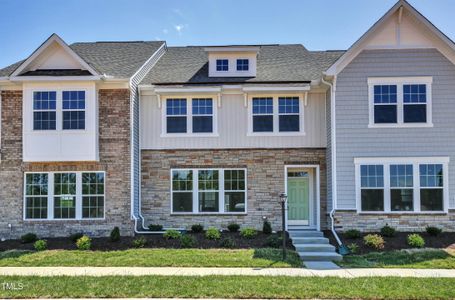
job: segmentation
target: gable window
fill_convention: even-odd
[[[81,130],[85,129],[85,91],[62,91],[62,100],[63,122],[63,130]]]
[[[56,128],[56,92],[54,91],[34,91],[33,94],[33,130],[55,130]]]
[[[299,98],[297,97],[278,97],[279,105],[279,132],[296,132],[300,131]]]
[[[187,133],[187,99],[167,99],[166,103],[167,121],[167,133]]]
[[[213,132],[213,102],[211,98],[193,98],[192,101],[192,112],[193,116],[192,121],[193,121],[192,128],[194,133],[208,133]]]
[[[274,124],[273,115],[273,98],[268,97],[266,98],[253,98],[252,102],[253,106],[252,111],[253,109],[253,132],[273,132],[273,122]]]
[[[448,182],[446,176],[448,168],[448,158],[359,158],[355,160],[356,167],[358,212],[384,212],[388,213],[419,212],[446,212],[448,208]]]
[[[432,77],[391,77],[389,78],[368,78],[370,105],[370,120],[369,127],[425,127],[432,126],[431,105],[431,91]]]
[[[249,69],[249,59],[237,59],[237,71],[248,71]]]
[[[217,59],[216,62],[216,71],[229,71],[229,60],[227,59]]]
[[[31,219],[54,220],[81,219],[97,219],[104,218],[105,188],[105,176],[104,172],[74,172],[56,173],[53,172],[49,173],[25,173],[24,196],[24,219]]]
[[[173,213],[246,213],[246,169],[179,169],[177,170],[171,170],[171,200]]]

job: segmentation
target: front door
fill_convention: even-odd
[[[297,225],[310,226],[310,210],[311,188],[311,173],[307,170],[294,170],[290,169],[287,173],[288,216],[288,225]]]

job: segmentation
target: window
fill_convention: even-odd
[[[56,130],[56,91],[34,91],[33,94],[33,130]]]
[[[246,213],[246,170],[242,169],[181,169],[179,170],[171,170],[171,185],[172,189],[171,193],[172,213]]]
[[[196,98],[192,99],[192,103],[193,123],[192,125],[193,133],[209,133],[213,132],[213,102],[211,98],[204,98],[200,99]]]
[[[81,130],[85,129],[85,91],[62,91],[62,99],[63,121],[63,130]]]
[[[247,59],[237,59],[237,71],[248,71],[249,69],[249,60]]]
[[[300,126],[299,103],[299,97],[278,97],[279,105],[279,132],[296,132],[300,131]]]
[[[273,132],[273,98],[269,97],[267,98],[253,98],[252,102],[253,104],[253,132]]]
[[[46,219],[48,214],[47,215],[48,207],[48,174],[38,174],[26,174],[25,191],[25,218],[30,219]]]
[[[365,212],[382,212],[391,213],[395,212],[399,213],[408,212],[446,212],[448,208],[448,184],[444,174],[447,174],[448,166],[448,158],[436,158],[356,158],[357,194],[358,211]]]
[[[370,127],[405,127],[432,126],[431,109],[431,91],[432,77],[391,77],[389,78],[368,78],[370,103]]]
[[[229,69],[229,60],[227,59],[217,59],[216,62],[216,71],[228,71]]]
[[[70,219],[91,219],[104,218],[105,192],[105,176],[104,172],[61,172],[52,173],[26,173],[24,177],[25,183],[24,185],[25,219],[61,220]]]
[[[187,133],[187,99],[167,99],[166,102],[167,124],[167,133]]]

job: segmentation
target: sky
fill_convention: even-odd
[[[27,57],[46,39],[53,33],[57,33],[68,43],[87,41],[118,41],[165,40],[169,46],[196,45],[270,44],[302,44],[310,50],[346,49],[377,21],[387,10],[395,4],[396,0],[225,0],[62,0],[0,0],[0,68]],[[408,1],[449,37],[455,41],[455,0],[410,0]]]

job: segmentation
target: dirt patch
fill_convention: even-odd
[[[253,239],[248,239],[241,237],[239,233],[223,232],[220,240],[209,240],[205,238],[204,233],[186,233],[194,237],[197,241],[195,248],[207,249],[214,248],[221,248],[220,241],[224,239],[229,238],[233,240],[235,245],[235,249],[259,248],[270,247],[267,242],[267,238],[276,234],[271,235],[260,233]],[[105,237],[92,239],[92,250],[104,251],[125,250],[132,248],[132,241],[139,236],[134,237],[121,237],[120,241],[115,242],[111,242],[109,238]],[[147,241],[145,248],[181,248],[180,240],[167,240],[160,234],[153,235],[142,235]],[[66,236],[61,238],[47,238],[48,249],[53,250],[59,249],[70,250],[77,250],[75,243]],[[33,243],[24,244],[19,240],[8,240],[0,243],[0,251],[11,250],[15,249],[20,250],[34,250]],[[288,238],[287,249],[295,250]]]
[[[425,242],[425,247],[430,248],[455,248],[455,232],[444,232],[437,236],[431,236],[425,232],[418,233],[424,238]],[[399,250],[404,249],[408,249],[412,248],[407,243],[407,236],[410,234],[416,232],[397,232],[394,237],[383,237],[385,242],[383,251]],[[365,254],[371,252],[377,252],[378,250],[370,248],[364,245],[363,241],[363,237],[368,234],[381,234],[379,233],[362,233],[362,237],[357,239],[350,239],[345,237],[342,232],[338,234],[344,245],[349,245],[353,243],[357,244],[359,248],[357,254]],[[329,238],[331,245],[338,245],[331,231],[324,231],[324,235]]]

